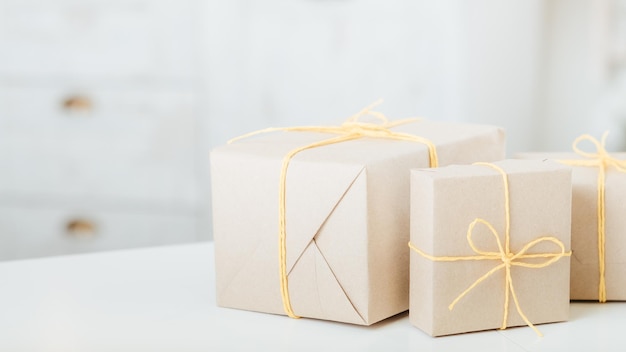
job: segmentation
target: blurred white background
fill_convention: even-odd
[[[599,137],[604,130],[611,130],[609,149],[623,149],[626,133],[626,0],[392,0],[384,1],[362,0],[0,0],[0,260],[205,240],[211,239],[208,153],[211,148],[245,132],[267,127],[338,122],[381,97],[386,102],[378,108],[392,118],[419,116],[429,119],[494,124],[507,129],[509,156],[525,151],[568,151],[574,137],[586,132]]]
[[[379,98],[386,99],[380,109],[394,117],[419,115],[432,119],[496,124],[507,128],[510,153],[533,150],[568,150],[573,139],[581,133],[597,134],[611,128],[614,146],[621,146],[624,83],[620,84],[626,58],[626,2],[622,0],[561,0],[383,1],[275,1],[247,1],[214,2],[209,4],[207,65],[212,141],[220,143],[230,136],[255,128],[341,118]]]

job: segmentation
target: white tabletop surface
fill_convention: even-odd
[[[192,244],[15,261],[0,263],[0,351],[295,351],[597,351],[624,351],[626,347],[626,303],[572,303],[570,322],[538,326],[546,337],[538,338],[531,329],[525,327],[436,338],[431,338],[410,324],[406,313],[367,327],[307,319],[296,320],[280,316],[221,308],[215,305],[213,246],[210,242]]]

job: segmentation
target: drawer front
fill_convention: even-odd
[[[20,207],[0,206],[0,260],[17,259],[88,252],[189,242],[197,240],[196,219],[190,214],[120,213],[116,212],[48,208],[50,209]]]
[[[193,11],[191,1],[168,0],[64,0],[58,1],[36,0],[3,0],[0,4],[0,76],[35,77],[57,77],[72,76],[98,78],[190,78],[192,65],[192,22]]]
[[[58,197],[83,197],[125,200],[139,202],[156,202],[194,206],[196,197],[194,97],[190,91],[173,92],[164,90],[50,89],[46,88],[0,87],[0,170],[0,194]]]

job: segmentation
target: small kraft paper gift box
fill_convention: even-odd
[[[571,180],[571,168],[550,161],[522,160],[505,160],[500,162],[417,170],[411,171],[410,288],[410,322],[432,336],[438,336],[524,325],[530,326],[540,335],[534,324],[564,321],[569,317],[569,284]]]
[[[605,148],[607,132],[599,141],[591,135],[581,135],[573,143],[574,153],[523,153],[515,156],[521,159],[551,159],[572,167],[572,248],[570,293],[572,300],[593,300],[601,302],[626,300],[626,226],[626,166],[626,153],[608,153]]]
[[[409,168],[502,159],[504,155],[504,133],[499,127],[431,122],[420,120],[389,121],[382,115],[367,108],[338,126],[268,129],[245,136],[211,151],[211,166],[217,302],[219,306],[299,317],[306,317],[364,325],[369,325],[408,309],[408,276],[409,256],[405,249],[409,236]]]

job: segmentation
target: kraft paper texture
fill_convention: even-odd
[[[488,167],[475,165],[467,165],[423,170],[411,170],[411,243],[426,253],[435,256],[476,256],[467,241],[468,225],[476,218],[482,218],[492,224],[504,246],[505,220],[504,187],[501,174]],[[501,269],[476,286],[450,310],[448,306],[466,289],[479,278],[503,262],[498,260],[434,262],[411,250],[410,289],[410,322],[431,336],[437,336],[501,328],[503,319],[505,295],[505,270]],[[517,160],[494,162],[508,174],[510,193],[510,248],[514,254],[531,241],[544,236],[553,236],[564,243],[566,251],[570,251],[570,236],[571,176],[569,168],[552,162]],[[564,257],[544,268],[511,267],[511,276],[522,310],[533,324],[563,321],[568,320],[569,306],[569,257]],[[498,252],[497,242],[485,226],[478,225],[474,230],[473,240],[477,248],[486,251]],[[507,327],[526,325],[511,299]],[[528,253],[548,253],[561,252],[556,245],[542,242],[531,249]],[[524,259],[529,262],[537,259]]]
[[[597,200],[598,168],[572,166],[572,238],[571,285],[570,291],[572,300],[598,300],[599,271],[598,250],[598,218],[597,213],[598,205]],[[605,255],[606,270],[605,274],[607,301],[626,301],[626,242],[626,175],[607,167],[605,183],[606,238]],[[515,156],[521,159],[577,160],[582,158],[574,153],[524,153]],[[626,153],[610,153],[616,159],[626,159]]]
[[[428,147],[415,143],[365,138],[304,151],[293,158],[288,169],[286,187],[286,240],[289,289],[294,312],[299,316],[365,325],[369,325],[408,309],[409,256],[405,248],[409,238],[409,169],[429,166]],[[285,315],[280,292],[279,271],[278,218],[279,178],[283,156],[295,148],[332,137],[326,134],[303,132],[275,132],[246,139],[214,149],[211,154],[212,201],[216,264],[217,302],[219,306]],[[396,131],[409,133],[430,139],[437,147],[440,165],[498,160],[504,158],[504,132],[497,127],[422,121],[392,128]]]

